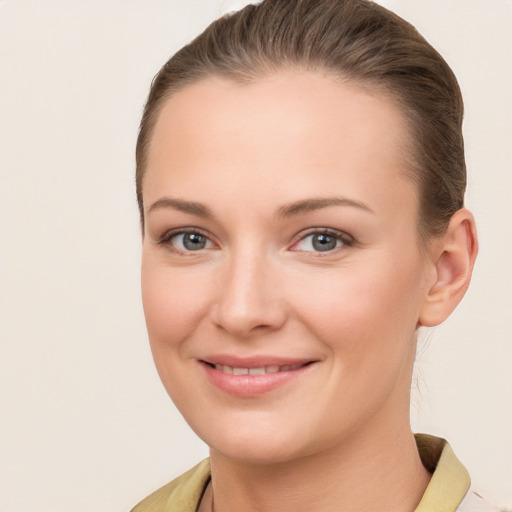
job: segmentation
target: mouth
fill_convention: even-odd
[[[214,369],[223,373],[236,376],[243,375],[261,375],[272,374],[297,370],[314,363],[313,361],[309,361],[302,363],[278,365],[272,364],[273,365],[260,366],[256,367],[232,366],[225,364],[220,364],[210,363],[206,361],[201,361],[204,363]]]
[[[266,394],[284,386],[293,386],[295,382],[301,382],[311,371],[319,361],[315,360],[285,360],[273,358],[261,358],[239,359],[224,356],[210,360],[197,360],[204,370],[209,381],[217,389],[232,396],[239,398],[252,398]]]

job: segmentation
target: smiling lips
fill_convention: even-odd
[[[216,364],[214,365],[215,369],[223,372],[228,374],[237,375],[260,375],[271,374],[280,372],[291,371],[296,370],[308,363],[298,363],[300,364],[288,365],[273,365],[257,367],[233,367],[228,365]]]
[[[315,361],[274,361],[269,364],[263,361],[249,360],[242,361],[223,358],[223,361],[210,362],[203,360],[199,362],[205,371],[210,382],[223,392],[236,397],[255,397],[269,392],[288,383],[307,372],[314,365]]]

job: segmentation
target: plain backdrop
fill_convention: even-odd
[[[134,148],[139,119],[151,79],[166,59],[221,13],[246,3],[215,0],[0,0],[0,410],[0,512],[121,512],[207,455],[206,447],[193,435],[169,400],[154,370],[144,325],[139,286],[140,243],[134,188]],[[443,55],[458,75],[466,102],[465,132],[469,175],[467,202],[478,221],[481,249],[470,291],[448,323],[423,335],[413,393],[412,421],[414,429],[447,437],[479,488],[496,504],[512,505],[512,342],[510,325],[512,314],[512,172],[510,155],[512,136],[512,1],[506,0],[391,0],[381,2],[415,24]]]

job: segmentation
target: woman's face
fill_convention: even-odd
[[[156,125],[149,150],[147,171],[143,186],[145,213],[142,271],[143,301],[152,350],[164,386],[192,428],[212,449],[228,457],[261,462],[284,461],[345,445],[348,441],[366,433],[396,428],[397,423],[408,422],[409,389],[419,314],[432,282],[432,270],[422,249],[417,228],[418,198],[414,183],[406,176],[407,129],[399,111],[389,100],[319,74],[285,71],[245,84],[213,77],[182,89],[167,101]]]

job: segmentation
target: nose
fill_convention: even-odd
[[[247,338],[260,333],[273,331],[282,327],[286,320],[287,315],[285,305],[280,294],[278,268],[274,268],[262,255],[250,254],[246,252],[231,257],[218,281],[216,297],[211,312],[212,321],[220,328],[238,338]]]

